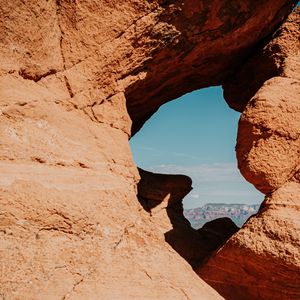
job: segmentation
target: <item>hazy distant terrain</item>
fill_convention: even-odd
[[[259,204],[248,205],[246,204],[236,204],[214,203],[208,203],[201,207],[192,209],[186,209],[184,212],[185,217],[189,220],[193,228],[197,229],[202,227],[205,223],[214,219],[224,217],[229,217],[235,222],[238,227],[242,226],[249,217],[257,212],[259,208]]]

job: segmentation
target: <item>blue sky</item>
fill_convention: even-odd
[[[135,162],[143,169],[161,173],[178,174],[184,174],[190,176],[193,181],[193,191],[185,198],[184,203],[185,208],[199,207],[206,203],[244,203],[251,204],[260,203],[264,196],[242,178],[236,166],[235,149],[237,125],[240,114],[229,108],[223,98],[221,87],[212,87],[187,94],[162,106],[159,110],[130,141],[132,151]]]

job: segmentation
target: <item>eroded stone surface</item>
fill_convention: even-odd
[[[166,243],[163,235],[136,199],[139,176],[131,157],[128,141],[132,119],[135,132],[161,104],[193,89],[220,83],[240,62],[262,38],[273,31],[289,12],[295,1],[282,0],[246,1],[174,1],[137,1],[133,0],[109,1],[18,0],[0,2],[0,229],[0,296],[7,299],[155,299],[222,299],[219,295],[196,275],[188,264]],[[125,108],[125,98],[130,115],[130,119]]]
[[[1,37],[2,45],[0,49],[1,59],[0,74],[13,73],[46,86],[52,90],[60,89],[68,92],[73,104],[80,109],[92,105],[99,105],[102,101],[120,92],[126,92],[129,113],[133,121],[133,131],[136,132],[149,116],[157,110],[160,105],[189,91],[203,87],[220,84],[261,39],[270,33],[281,22],[291,9],[295,1],[287,0],[266,0],[255,2],[248,0],[243,2],[218,0],[210,1],[181,0],[173,1],[136,1],[132,0],[112,1],[99,1],[87,0],[76,2],[57,0],[32,1],[29,3],[19,0],[17,2],[1,5]]]
[[[245,84],[245,70],[251,70],[248,74],[251,87],[260,84],[261,76],[253,77],[253,72],[260,74],[261,66],[265,66],[265,75],[276,68],[277,75],[262,83],[262,87],[254,95],[245,108],[240,119],[236,150],[239,167],[244,177],[261,191],[266,194],[276,190],[286,182],[290,181],[299,170],[300,161],[300,65],[299,28],[300,20],[298,9],[277,31],[273,40],[251,58],[241,70],[241,82],[237,84],[233,80],[233,85],[229,86],[227,93],[231,91],[232,87],[238,88]],[[240,95],[242,104],[248,98],[243,87]],[[274,63],[267,68],[265,64],[267,53],[271,53],[268,59]],[[235,98],[233,93],[230,101]]]
[[[136,199],[136,185],[140,177],[131,157],[126,128],[130,128],[130,122],[125,123],[121,113],[125,103],[118,101],[119,107],[111,112],[110,124],[106,124],[107,115],[104,116],[103,123],[81,110],[74,110],[72,105],[53,102],[48,90],[28,80],[13,78],[1,91],[2,109],[0,127],[1,136],[0,189],[0,267],[0,295],[6,299],[182,299],[187,298],[196,299],[200,293],[204,299],[222,299],[217,293],[197,277],[190,266],[165,242],[164,237],[153,224]],[[114,103],[108,103],[108,108],[114,107]]]
[[[299,247],[300,239],[299,205],[300,195],[300,187],[299,183],[291,182],[284,185],[265,199],[259,212],[256,216],[251,217],[249,221],[207,262],[205,266],[198,270],[200,276],[219,291],[226,299],[244,299],[248,300],[269,299],[290,299],[294,300],[299,299],[300,265]]]
[[[223,82],[224,92],[224,96],[228,104],[235,110],[242,112],[249,101],[267,80],[273,77],[285,77],[299,80],[299,26],[300,26],[298,14],[294,13],[289,15],[288,19],[272,36],[268,37],[268,42],[263,47],[256,49],[256,52],[251,54],[244,64],[234,73]]]
[[[251,100],[245,109],[240,119],[236,150],[240,170],[244,177],[250,182],[255,185],[257,189],[266,194],[275,190],[291,179],[298,170],[300,165],[300,80],[281,77],[274,77],[266,82]]]
[[[204,266],[198,269],[198,274],[214,287],[227,299],[295,299],[299,299],[300,265],[299,249],[300,243],[300,213],[299,202],[300,198],[299,179],[300,157],[300,95],[299,66],[300,58],[299,35],[299,10],[290,16],[286,23],[279,29],[272,41],[262,49],[258,51],[234,77],[234,81],[227,83],[229,102],[233,107],[242,108],[247,103],[240,118],[236,150],[239,167],[244,177],[258,189],[267,195],[257,215],[251,217],[241,230],[228,240],[226,244],[213,255]],[[246,75],[246,70],[258,71],[258,77],[253,76],[252,72],[248,73],[250,89],[245,89]],[[264,68],[268,77],[275,74],[271,79],[265,78],[259,73]],[[269,61],[271,69],[267,68],[267,53],[270,54]],[[249,96],[254,90],[256,94],[248,101]],[[240,103],[237,97],[240,88]],[[269,80],[261,82],[264,78]]]

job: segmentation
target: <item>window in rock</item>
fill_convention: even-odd
[[[132,151],[136,164],[143,169],[156,173],[171,174],[184,174],[192,178],[193,184],[193,189],[185,198],[183,203],[186,217],[195,229],[199,228],[208,221],[221,217],[229,217],[240,227],[247,218],[258,210],[258,204],[263,199],[263,195],[244,179],[237,168],[235,153],[235,147],[238,121],[240,114],[229,108],[223,98],[221,87],[212,87],[187,94],[162,106],[159,110],[130,141]]]

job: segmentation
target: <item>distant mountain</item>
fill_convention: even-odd
[[[251,205],[243,204],[236,204],[214,203],[208,203],[201,207],[192,209],[188,209],[184,210],[184,214],[191,224],[192,228],[198,229],[202,227],[205,223],[214,219],[224,217],[229,217],[235,222],[237,226],[241,227],[251,215],[255,214],[258,210],[260,205],[258,204]]]

